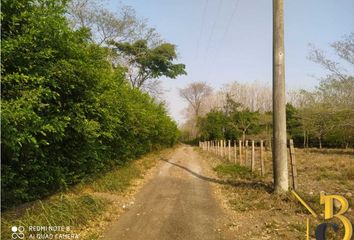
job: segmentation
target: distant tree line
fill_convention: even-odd
[[[90,177],[124,163],[152,150],[174,145],[178,135],[176,123],[168,116],[165,106],[140,88],[133,85],[127,78],[128,68],[119,61],[123,59],[129,59],[126,63],[136,70],[137,77],[144,76],[139,85],[162,75],[173,78],[180,74],[185,74],[184,65],[171,63],[177,58],[174,45],[161,42],[150,45],[154,31],[136,19],[134,14],[117,17],[103,9],[97,9],[96,16],[89,16],[90,24],[83,14],[88,12],[76,10],[76,16],[69,15],[67,1],[47,0],[4,0],[1,7],[2,27],[1,72],[2,116],[1,152],[2,182],[2,208],[7,208],[18,204],[47,196],[57,191],[63,190]],[[91,26],[97,26],[102,24],[111,30],[99,39],[99,33]],[[76,7],[85,9],[83,4],[90,1],[76,1]],[[123,44],[121,39],[130,40]]]
[[[309,59],[319,64],[328,71],[328,75],[321,78],[317,87],[312,91],[303,90],[295,91],[289,91],[286,109],[288,138],[293,138],[297,147],[343,147],[348,148],[354,146],[354,79],[353,75],[354,59],[354,32],[331,45],[341,62],[328,59],[322,50],[316,49],[312,44]],[[272,126],[272,117],[271,112],[272,108],[271,89],[267,85],[255,82],[243,84],[236,82],[229,84],[219,91],[212,92],[210,87],[205,83],[201,82],[192,84],[181,91],[181,97],[188,100],[189,104],[186,113],[187,120],[182,127],[182,135],[185,140],[199,139],[203,140],[224,139],[243,139],[247,138],[268,140],[271,144]],[[198,116],[196,116],[194,105],[189,99],[198,99]],[[187,98],[183,93],[188,90],[192,94]],[[209,89],[207,94],[201,95],[203,89]],[[192,88],[192,85],[202,85],[198,89]],[[344,69],[344,63],[351,69]],[[196,98],[196,96],[202,96],[202,98]]]
[[[313,91],[308,91],[302,90],[298,92],[298,101],[294,105],[288,104],[287,109],[288,132],[290,137],[294,138],[298,146],[309,147],[309,146],[328,147],[353,147],[354,143],[354,77],[350,76],[343,78],[328,78],[322,79],[319,86]]]

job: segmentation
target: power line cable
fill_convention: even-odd
[[[200,43],[204,27],[205,23],[206,14],[209,1],[210,0],[206,0],[205,3],[203,11],[202,20],[202,22],[200,30],[199,36],[197,40],[196,53],[195,58],[197,58],[199,53]]]
[[[230,28],[233,18],[236,16],[237,11],[240,0],[236,0],[233,10],[233,11],[228,21],[227,26],[223,35],[222,40],[223,41],[226,37]]]
[[[213,23],[210,35],[208,39],[206,51],[206,54],[208,54],[210,47],[211,41],[214,34],[215,29],[217,21],[219,17],[220,12],[223,2],[223,0],[219,0],[219,4],[218,5],[216,17]]]
[[[221,42],[224,42],[226,38],[230,28],[232,22],[234,18],[237,14],[237,12],[240,0],[236,0],[233,8],[232,13],[229,18],[227,22],[224,34],[222,35]],[[212,60],[212,65],[214,64],[217,58],[217,56],[219,52],[216,52],[215,56]],[[211,68],[209,68],[209,74],[207,75],[210,75]]]

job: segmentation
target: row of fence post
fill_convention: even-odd
[[[256,169],[256,155],[258,155],[259,163],[259,167],[261,176],[265,176],[265,171],[264,156],[265,158],[264,149],[264,141],[260,140],[256,142],[253,140],[244,140],[246,141],[238,140],[213,140],[209,141],[199,141],[199,147],[203,150],[210,152],[219,156],[226,159],[231,162],[233,160],[234,163],[246,166],[248,165],[253,173]],[[291,138],[289,142],[290,164],[290,171],[292,183],[292,187],[295,191],[297,188],[297,177],[296,164],[294,144]],[[257,152],[254,145],[259,143],[259,149]],[[251,147],[251,156],[249,160],[249,147]],[[251,146],[248,145],[251,141]]]
[[[206,151],[211,152],[223,158],[227,158],[229,162],[233,160],[235,164],[245,165],[249,164],[252,171],[255,171],[256,157],[255,142],[254,140],[248,141],[250,140],[241,141],[243,140],[213,140],[209,141],[199,142],[199,147]],[[265,173],[264,162],[264,141],[260,139],[259,145],[260,143],[259,156],[259,161],[261,174],[263,177]],[[249,160],[249,150],[251,150],[251,157]],[[249,142],[251,142],[251,146],[249,146]],[[251,149],[248,148],[251,147]]]

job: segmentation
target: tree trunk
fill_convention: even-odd
[[[285,83],[284,51],[284,22],[283,0],[273,0],[273,137],[274,141],[273,148],[273,162],[274,184],[274,189],[276,193],[284,192],[288,191],[288,173],[287,150],[286,118],[286,114]]]
[[[267,143],[268,141],[267,146],[267,150],[272,150],[272,135],[270,134],[268,134],[268,139]]]
[[[319,149],[322,149],[322,140],[321,135],[319,138],[318,136],[319,144]]]
[[[303,147],[306,148],[306,132],[304,129],[303,134]]]
[[[268,123],[266,126],[266,132],[267,140],[265,142],[265,148],[268,152],[269,149],[271,149],[271,135],[270,133]]]

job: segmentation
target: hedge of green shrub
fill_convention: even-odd
[[[86,28],[75,31],[70,28],[65,17],[65,6],[59,1],[40,1],[20,0],[16,1],[4,0],[2,4],[2,48],[1,52],[2,96],[2,132],[1,136],[2,158],[2,207],[7,208],[21,203],[38,199],[64,189],[102,171],[108,170],[113,166],[124,162],[157,148],[174,145],[177,137],[177,125],[167,114],[164,105],[158,103],[147,94],[132,88],[127,84],[123,70],[118,67],[113,68],[108,59],[108,50],[89,41],[89,32]]]

